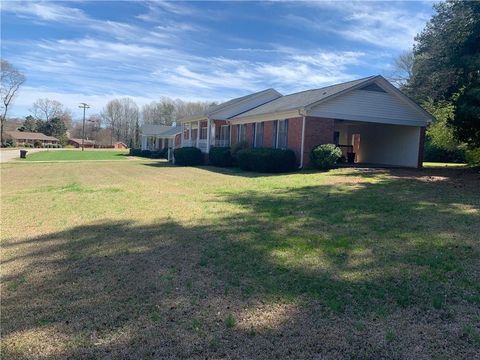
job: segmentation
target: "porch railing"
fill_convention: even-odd
[[[215,146],[220,147],[226,147],[230,146],[230,141],[227,139],[216,139],[214,143]]]

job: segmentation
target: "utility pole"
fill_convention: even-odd
[[[84,103],[80,103],[79,108],[83,108],[83,118],[82,135],[82,151],[84,151],[84,147],[85,131],[85,113],[87,108],[91,108],[90,107],[88,104]]]

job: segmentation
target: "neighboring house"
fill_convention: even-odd
[[[34,144],[39,142],[44,145],[49,144],[58,144],[60,140],[52,136],[48,136],[42,133],[31,132],[13,131],[8,131],[4,133],[6,134],[6,138],[10,138],[16,146],[20,146],[24,144],[30,144],[34,145]]]
[[[143,124],[140,129],[141,145],[141,150],[159,151],[165,148],[175,148],[180,147],[181,143],[181,135],[182,127],[174,125],[172,126],[168,126],[152,124]]]
[[[231,146],[240,141],[247,141],[252,147],[272,147],[293,150],[296,154],[299,167],[309,166],[310,151],[318,144],[335,143],[346,153],[355,152],[355,162],[369,164],[414,167],[422,167],[423,149],[426,125],[434,118],[380,75],[283,96],[272,88],[229,101],[213,107],[204,113],[181,120],[183,131],[181,146],[196,146],[207,154],[211,146]]]
[[[116,149],[127,149],[128,147],[125,143],[121,142],[115,142],[113,146]]]
[[[71,145],[72,145],[76,148],[81,148],[82,146],[82,139],[74,138],[69,138],[68,140],[68,144]],[[96,143],[95,142],[94,140],[83,139],[84,144],[84,148],[94,148]]]

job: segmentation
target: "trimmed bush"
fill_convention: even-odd
[[[153,151],[152,153],[151,151],[150,158],[153,159],[160,159],[164,158],[163,152],[161,151]]]
[[[140,154],[139,156],[146,157],[147,157],[147,158],[151,156],[152,151],[150,150],[142,150],[141,149]]]
[[[137,149],[131,148],[129,150],[129,155],[132,156],[140,156],[141,154],[141,149]]]
[[[268,148],[256,148],[252,149],[246,149],[238,151],[237,155],[238,159],[238,165],[242,170],[271,173],[286,172],[294,170],[296,167],[296,158],[295,153],[291,150],[287,150]]]
[[[230,147],[211,147],[209,154],[209,160],[212,165],[222,167],[229,167],[233,166],[233,160]]]
[[[313,166],[319,169],[329,169],[334,167],[337,161],[342,155],[340,148],[333,144],[324,144],[316,146],[311,152],[310,157],[311,162]]]
[[[187,166],[191,166],[200,165],[203,163],[203,157],[202,153],[199,148],[191,147],[184,147],[182,148],[178,148],[174,150],[175,163],[179,165]]]
[[[231,147],[231,154],[233,159],[234,165],[237,165],[238,161],[238,155],[237,157],[238,152],[245,149],[249,149],[250,147],[249,143],[246,141],[242,141],[238,142]]]

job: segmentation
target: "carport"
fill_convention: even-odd
[[[351,152],[355,153],[355,163],[360,164],[374,164],[392,166],[417,167],[422,156],[421,148],[423,148],[423,128],[418,126],[411,126],[355,121],[335,119],[334,124],[334,140],[338,144],[342,150],[343,154],[347,159],[347,152]]]

